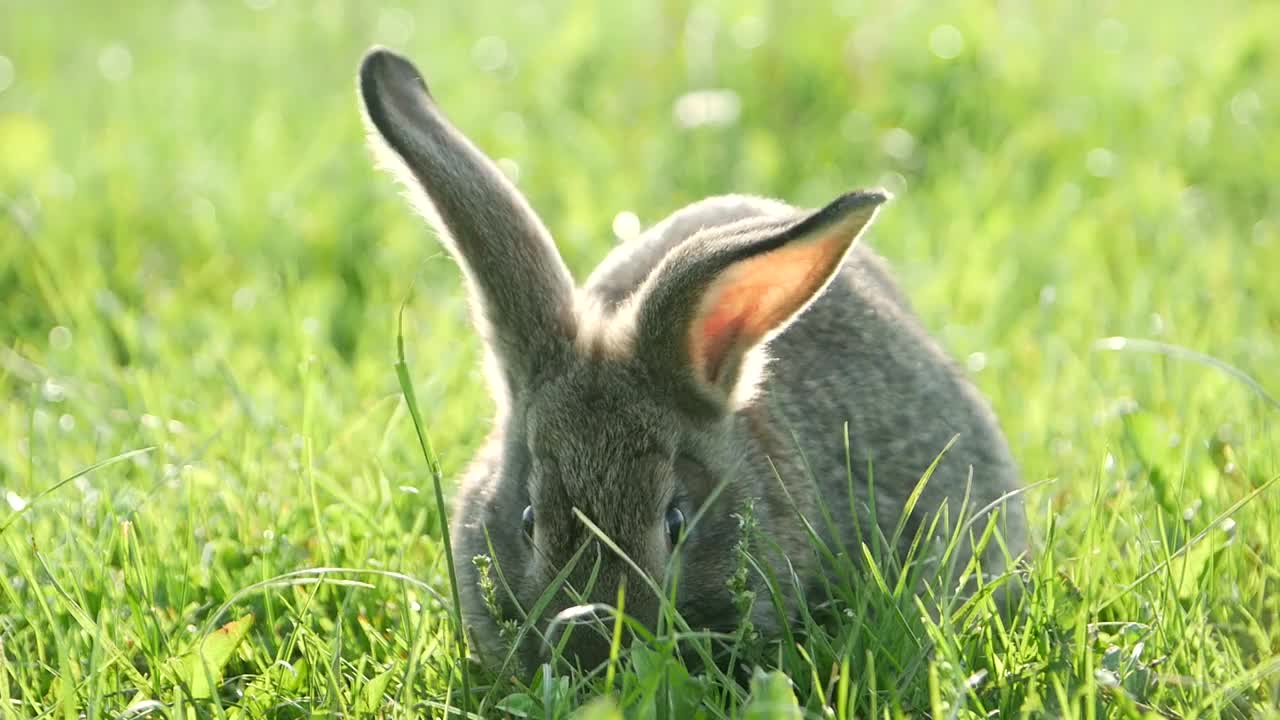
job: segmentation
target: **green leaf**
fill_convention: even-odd
[[[185,658],[183,678],[190,688],[193,698],[208,698],[212,696],[213,688],[221,679],[224,668],[253,625],[254,619],[251,614],[247,614],[238,619],[226,624],[198,643],[196,649]]]
[[[269,708],[277,704],[281,698],[294,699],[300,694],[306,682],[309,672],[309,667],[306,658],[301,658],[291,666],[281,662],[274,664],[250,683],[245,689],[242,699],[237,707],[231,709],[228,714],[229,720],[249,720],[265,716]]]
[[[375,713],[383,704],[383,699],[388,685],[396,670],[392,668],[381,673],[365,683],[361,691],[358,707],[360,712]]]
[[[513,717],[524,718],[537,717],[543,715],[539,710],[539,704],[535,698],[525,693],[512,693],[498,702],[496,708]]]
[[[757,669],[751,683],[751,694],[742,716],[750,720],[773,720],[781,718],[802,718],[803,714],[795,696],[789,677],[780,671],[765,672]]]
[[[1188,600],[1198,594],[1201,579],[1210,566],[1211,559],[1217,549],[1208,540],[1194,544],[1186,553],[1172,559],[1169,564],[1169,576],[1180,600]]]

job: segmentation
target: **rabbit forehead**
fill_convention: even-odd
[[[555,481],[583,511],[601,509],[620,501],[653,504],[660,501],[675,454],[678,428],[674,415],[647,393],[643,376],[624,366],[607,362],[585,363],[542,388],[530,402],[527,418],[528,447],[536,461],[555,467],[554,478],[540,478],[540,482]]]
[[[537,456],[555,459],[559,463],[572,462],[576,457],[592,456],[615,460],[653,455],[672,454],[676,437],[669,412],[652,395],[644,374],[620,363],[596,360],[582,363],[542,387],[531,399],[528,407],[527,426],[530,450]]]

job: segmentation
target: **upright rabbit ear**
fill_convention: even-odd
[[[371,143],[385,163],[410,190],[415,206],[438,231],[463,270],[470,292],[475,320],[497,360],[508,389],[517,389],[570,346],[574,332],[572,279],[542,222],[497,167],[441,114],[416,68],[406,58],[377,46],[365,55],[359,69],[359,90]]]
[[[653,274],[636,298],[636,353],[648,366],[659,368],[683,383],[691,380],[698,395],[725,409],[754,388],[752,353],[784,328],[822,292],[836,274],[852,245],[890,195],[882,190],[849,192],[800,221],[728,237],[688,242],[678,248]]]

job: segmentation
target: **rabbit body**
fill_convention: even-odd
[[[361,65],[360,88],[373,142],[462,265],[487,354],[497,411],[491,433],[462,478],[450,522],[465,622],[480,656],[495,666],[508,656],[503,618],[531,624],[514,653],[527,666],[546,659],[566,628],[584,619],[593,627],[569,634],[564,650],[586,667],[606,658],[613,621],[601,614],[625,587],[625,612],[652,629],[659,614],[664,580],[675,578],[674,607],[690,628],[731,632],[740,621],[729,582],[738,568],[742,515],[749,504],[758,531],[749,549],[781,580],[788,609],[820,602],[831,571],[809,532],[832,552],[861,559],[861,545],[892,536],[911,494],[936,461],[895,548],[901,553],[941,511],[932,542],[960,516],[995,510],[1005,549],[1018,554],[1025,543],[1024,512],[1016,496],[1018,472],[996,420],[985,401],[922,326],[879,256],[857,239],[889,196],[881,191],[849,192],[816,211],[752,196],[728,195],[696,202],[615,249],[580,288],[575,288],[538,217],[484,155],[443,119],[412,64],[387,50],[374,49]],[[766,636],[781,629],[762,576],[746,579],[757,597],[751,619]],[[992,542],[982,557],[986,574],[1003,570],[1004,549]],[[475,557],[491,558],[488,594]],[[966,538],[952,567],[963,567],[969,548]],[[926,544],[922,562],[939,561]],[[985,524],[980,516],[971,533],[980,536]]]
[[[968,518],[1019,488],[1019,474],[994,414],[967,378],[922,325],[881,257],[863,241],[851,248],[834,282],[769,344],[770,364],[758,395],[728,421],[729,444],[746,452],[732,474],[743,496],[765,501],[756,519],[772,538],[784,538],[790,565],[800,578],[813,578],[811,539],[797,519],[795,505],[831,551],[858,552],[861,543],[871,543],[868,473],[874,481],[876,520],[883,538],[892,535],[912,491],[936,460],[937,464],[901,534],[898,551],[905,556],[921,522],[945,505],[954,524],[965,506]],[[611,309],[631,295],[667,253],[700,232],[754,218],[800,218],[807,212],[770,198],[726,194],[690,204],[611,252],[585,284],[591,299]],[[1016,555],[1025,545],[1025,510],[1013,499],[1002,505],[999,529],[1008,549]],[[817,505],[820,498],[832,515],[860,513],[859,521],[829,525]],[[984,561],[985,573],[1001,571],[1003,550],[993,546]],[[771,627],[778,621],[772,608],[764,606],[756,626]],[[778,492],[779,476],[788,484],[788,493]]]

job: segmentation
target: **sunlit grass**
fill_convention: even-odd
[[[1280,265],[1279,5],[1233,1],[1213,3],[874,3],[840,0],[796,9],[779,3],[540,3],[146,2],[0,1],[0,717],[119,717],[128,707],[157,716],[437,715],[448,702],[490,715],[563,716],[608,688],[629,717],[719,717],[797,706],[807,716],[1255,717],[1276,714],[1280,684],[1280,451],[1280,296],[1273,279]],[[739,679],[685,668],[672,643],[616,648],[611,665],[596,674],[468,675],[465,701],[433,477],[436,453],[445,491],[488,429],[489,410],[456,267],[368,160],[354,94],[355,63],[372,42],[402,48],[418,62],[445,112],[510,172],[550,224],[570,268],[581,278],[637,217],[646,226],[684,203],[713,193],[750,191],[813,206],[855,186],[885,184],[898,195],[868,239],[892,261],[920,313],[993,401],[1032,489],[1033,552],[1020,570],[1025,591],[1015,619],[1002,620],[987,597],[940,615],[889,579],[834,583],[837,600],[776,645],[737,635]],[[404,376],[396,375],[398,314],[404,302]],[[426,453],[403,389],[413,387]]]

